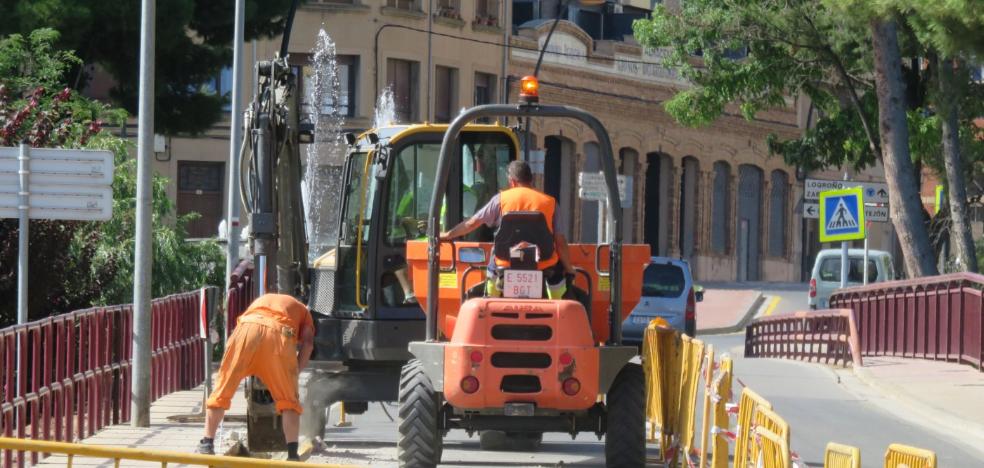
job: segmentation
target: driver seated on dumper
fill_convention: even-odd
[[[548,258],[536,261],[536,268],[542,271],[547,285],[547,296],[551,299],[562,299],[567,291],[567,278],[574,276],[574,270],[569,261],[568,245],[564,236],[554,231],[557,216],[555,199],[531,187],[533,179],[530,167],[525,161],[512,161],[507,168],[507,172],[509,188],[492,197],[489,202],[472,216],[446,232],[441,233],[440,240],[449,241],[466,235],[483,225],[496,229],[500,227],[503,217],[509,213],[518,212],[538,212],[542,214],[549,232],[553,237],[553,252]],[[490,262],[484,294],[488,297],[501,297],[502,279],[498,272],[501,268],[510,266],[510,259],[494,255]]]

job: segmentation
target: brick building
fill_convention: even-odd
[[[562,11],[558,0],[311,0],[298,12],[290,44],[291,61],[303,75],[309,75],[308,61],[320,29],[327,31],[337,45],[346,130],[357,131],[370,127],[378,91],[388,86],[394,90],[400,121],[448,121],[463,107],[515,98],[518,78],[531,73],[553,18],[563,16],[552,38],[540,72],[542,102],[578,106],[598,116],[611,134],[619,169],[630,180],[632,199],[624,208],[625,241],[651,244],[654,254],[690,259],[698,281],[800,281],[820,246],[816,240],[816,220],[802,219],[803,175],[766,152],[765,139],[772,132],[785,139],[799,136],[810,120],[809,103],[792,97],[785,108],[761,113],[758,120],[748,121],[736,113],[727,115],[704,129],[679,127],[662,109],[662,103],[686,84],[661,64],[660,52],[646,52],[632,39],[631,21],[649,15],[651,0],[572,2]],[[574,186],[578,173],[598,171],[598,147],[587,129],[571,121],[533,121],[529,140],[540,186],[559,200],[563,215],[558,227],[576,241],[593,242],[606,234],[598,224],[599,202],[579,199]],[[226,206],[229,121],[224,120],[200,137],[164,137],[154,170],[170,178],[169,194],[177,201],[178,213],[196,211],[205,215],[191,228],[194,236],[214,236]],[[245,44],[244,106],[254,94],[253,64],[270,57],[279,49],[280,38]],[[890,224],[876,225],[873,248],[891,249]],[[232,75],[227,70],[215,79],[216,92],[229,93]],[[878,168],[858,176],[858,180],[880,180]],[[841,179],[839,172],[812,176]],[[433,31],[428,55],[428,27]]]

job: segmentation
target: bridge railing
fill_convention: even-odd
[[[0,436],[71,442],[91,435],[107,425],[125,422],[130,419],[130,392],[133,314],[131,304],[81,310],[0,330]],[[152,303],[152,344],[151,399],[155,400],[174,391],[194,388],[204,380],[204,349],[199,327],[199,314],[203,308],[202,289],[155,299]],[[16,459],[11,451],[0,451],[0,467],[13,467]],[[17,466],[37,463],[39,454],[34,451],[26,461],[22,451],[16,460]]]
[[[232,273],[230,279],[230,286],[226,296],[226,324],[225,337],[227,340],[235,326],[238,318],[256,298],[256,291],[254,283],[254,266],[250,260],[243,260]]]
[[[852,311],[847,309],[801,312],[757,318],[746,327],[745,349],[744,353],[746,357],[780,358],[810,361],[846,366],[850,363],[861,366],[862,362],[857,330]]]
[[[984,358],[984,327],[982,293],[984,289],[984,274],[957,273],[911,280],[888,282],[838,290],[830,298],[831,307],[854,310],[861,352],[865,355],[881,355],[951,361],[969,364],[981,369]]]

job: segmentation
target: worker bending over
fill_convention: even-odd
[[[554,254],[538,263],[538,269],[542,269],[547,285],[547,294],[550,299],[561,299],[566,291],[566,275],[574,275],[574,270],[570,263],[567,243],[565,237],[555,231],[557,215],[556,202],[554,198],[531,187],[533,180],[531,168],[525,161],[516,161],[510,162],[507,168],[507,173],[509,188],[492,197],[487,204],[470,218],[460,223],[449,231],[440,234],[440,240],[446,241],[467,235],[482,225],[498,230],[503,215],[512,212],[539,212],[543,214],[548,228],[554,239]],[[509,260],[493,257],[494,265],[491,261],[486,286],[486,294],[491,297],[501,296],[501,280],[495,272],[495,266],[503,267],[509,265]]]
[[[198,453],[214,454],[214,438],[218,427],[241,381],[248,376],[257,376],[270,391],[278,412],[282,415],[283,429],[288,451],[288,460],[298,460],[298,446],[299,418],[302,411],[298,396],[298,377],[300,369],[306,367],[313,349],[314,327],[311,315],[307,307],[289,295],[277,294],[266,294],[254,301],[239,318],[235,330],[229,339],[216,381],[216,387],[208,399],[205,426],[205,434],[198,447]]]

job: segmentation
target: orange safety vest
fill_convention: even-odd
[[[509,212],[524,211],[541,212],[545,217],[548,230],[553,234],[553,220],[556,207],[556,202],[554,198],[531,188],[525,187],[514,187],[500,192],[500,213],[502,217]],[[559,260],[556,244],[552,256],[538,262],[537,269],[542,270],[555,265]],[[509,266],[509,260],[496,257],[496,264],[501,267]]]

